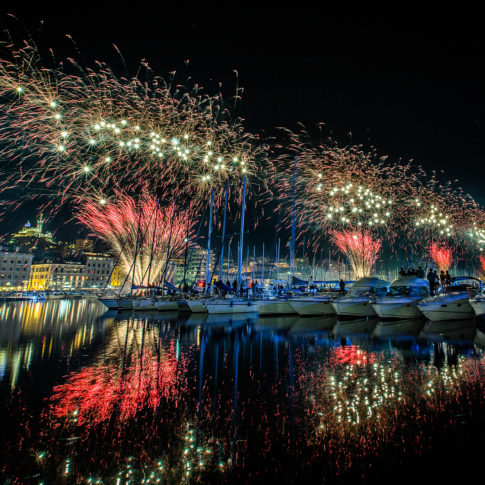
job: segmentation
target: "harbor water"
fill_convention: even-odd
[[[217,316],[171,312],[110,312],[94,298],[36,302],[20,301],[0,304],[0,471],[1,483],[287,483],[469,483],[478,472],[485,429],[485,338],[480,320],[429,322],[424,320],[380,321],[376,319],[340,320],[335,317],[259,317],[255,315]]]

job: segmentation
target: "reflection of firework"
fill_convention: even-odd
[[[183,363],[176,361],[174,348],[160,356],[150,347],[143,349],[143,355],[124,370],[115,365],[98,365],[85,368],[71,375],[65,383],[54,388],[54,392],[52,398],[54,415],[59,418],[71,418],[78,426],[93,426],[109,420],[116,414],[121,422],[134,418],[140,410],[146,407],[156,410],[160,405],[162,400],[176,401],[182,389],[179,382],[184,375],[185,369]]]
[[[332,231],[333,240],[343,254],[347,255],[350,261],[351,267],[355,277],[360,278],[370,275],[373,266],[377,258],[378,253],[381,247],[381,241],[373,238],[369,232],[365,231],[361,232],[343,231]]]
[[[95,69],[81,68],[72,60],[51,68],[44,66],[36,49],[29,45],[17,50],[11,46],[10,60],[0,60],[0,135],[9,164],[3,167],[3,178],[0,189],[28,184],[30,188],[41,187],[62,199],[94,192],[109,196],[113,183],[135,190],[148,180],[153,190],[159,188],[194,197],[203,196],[211,186],[216,188],[216,197],[223,189],[225,180],[229,179],[238,188],[242,175],[255,173],[255,159],[267,149],[258,143],[258,138],[244,131],[241,120],[232,118],[220,95],[214,96],[202,95],[199,87],[187,88],[154,76],[144,63],[138,76],[118,78],[106,64],[98,63]],[[141,79],[143,71],[151,79],[147,82]]]
[[[439,268],[439,269],[443,271],[447,271],[450,267],[452,262],[452,253],[451,249],[445,246],[441,246],[437,244],[432,244],[430,252],[431,252],[431,256],[433,260]]]
[[[184,211],[171,208],[159,208],[156,200],[145,195],[140,198],[138,203],[132,198],[117,192],[116,200],[84,203],[81,207],[78,218],[96,234],[110,245],[114,255],[118,258],[122,271],[125,276],[133,273],[133,263],[136,258],[134,281],[136,285],[150,285],[159,281],[167,263],[167,256],[177,256],[183,248],[187,231],[191,224],[188,214]]]

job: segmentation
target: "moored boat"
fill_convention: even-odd
[[[331,315],[335,314],[335,310],[331,302],[331,298],[328,296],[316,296],[312,297],[311,296],[307,297],[299,297],[290,299],[289,303],[296,313],[297,313],[301,316],[326,315]]]
[[[348,295],[332,300],[332,305],[338,316],[348,316],[367,317],[376,316],[376,312],[372,306],[373,302],[382,297],[387,293],[389,286],[388,282],[375,277],[365,277],[356,281],[350,289]]]
[[[380,318],[396,318],[400,319],[413,318],[421,318],[422,314],[417,307],[418,302],[429,296],[429,281],[412,276],[405,276],[397,279],[392,282],[389,289],[389,293],[384,297],[377,300],[372,304],[373,309]]]

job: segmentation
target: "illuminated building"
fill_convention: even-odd
[[[85,266],[79,263],[74,263],[45,263],[32,265],[28,289],[31,290],[77,290],[83,288],[86,280],[85,270]]]
[[[113,258],[107,254],[95,253],[90,253],[84,252],[85,262],[85,275],[84,288],[89,288],[93,289],[100,288],[104,288],[107,284],[113,269]]]
[[[85,238],[87,239],[76,239],[75,244],[75,250],[78,251],[92,251],[93,249],[93,240],[89,239]]]
[[[26,289],[29,278],[33,255],[31,254],[0,251],[0,291],[22,290]]]
[[[200,280],[206,280],[206,269],[207,249],[204,249],[198,246],[194,246],[188,249],[187,253],[186,282],[189,286]],[[176,285],[179,285],[183,283],[184,271],[184,257],[180,258],[175,271],[175,277]],[[215,254],[213,250],[210,251],[210,260],[209,264],[211,275],[214,270]],[[214,273],[214,278],[217,278],[218,274],[218,269]]]
[[[111,276],[110,285],[113,287],[120,288],[123,284],[125,280],[126,276],[126,274],[124,274],[122,266],[118,265],[114,265]]]
[[[22,247],[32,249],[40,249],[42,250],[56,248],[57,244],[53,238],[52,233],[48,232],[43,233],[43,227],[44,221],[42,213],[37,220],[36,226],[32,227],[29,221],[28,221],[21,230],[16,233],[12,234],[10,243]]]

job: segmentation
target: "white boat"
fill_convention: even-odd
[[[463,276],[465,277],[456,277],[452,279],[452,284],[448,292],[439,294],[424,300],[417,307],[427,319],[434,321],[439,321],[469,319],[475,316],[474,310],[469,300],[474,298],[477,294],[481,292],[482,286],[481,281],[473,277]]]
[[[476,297],[470,299],[469,302],[476,316],[481,316],[485,315],[485,295],[481,294],[481,295],[474,296]]]
[[[209,314],[226,314],[249,313],[259,313],[259,306],[257,301],[241,298],[225,298],[223,299],[213,299],[205,300],[204,304]]]
[[[315,296],[313,297],[298,297],[290,299],[289,303],[294,310],[301,316],[326,315],[335,315],[335,310],[331,302],[331,298],[328,296]]]
[[[429,283],[427,280],[411,276],[404,276],[393,281],[390,286],[389,293],[384,297],[375,301],[372,306],[377,315],[381,318],[396,318],[400,319],[413,318],[421,318],[422,314],[417,307],[418,302],[430,296]]]
[[[383,297],[387,292],[389,287],[389,283],[376,277],[367,277],[357,280],[349,290],[349,294],[332,301],[332,305],[338,316],[352,316],[365,317],[376,316],[376,312],[372,306],[373,302]]]
[[[254,302],[258,307],[258,313],[261,315],[296,315],[296,312],[292,305],[290,300],[284,298],[274,297],[269,297],[271,298],[254,300]]]
[[[195,299],[187,299],[186,302],[189,308],[192,313],[207,313],[207,309],[204,304],[203,300]]]
[[[469,319],[474,317],[474,311],[469,301],[468,292],[456,291],[427,298],[417,305],[418,308],[425,317],[432,321],[443,321]]]

